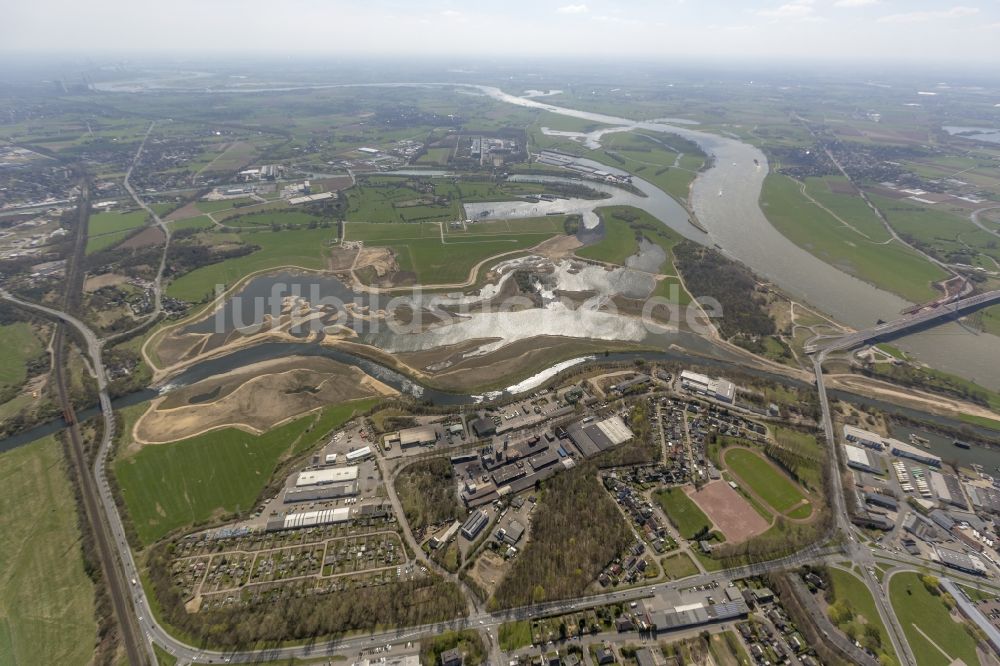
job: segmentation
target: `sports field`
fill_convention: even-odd
[[[975,647],[975,642],[959,622],[953,619],[940,596],[932,594],[927,590],[918,573],[904,572],[893,575],[888,588],[891,604],[919,666],[948,666],[956,659],[960,659],[970,666],[980,664]]]
[[[214,516],[250,509],[269,480],[280,460],[300,454],[312,447],[329,432],[375,403],[372,398],[342,404],[303,417],[258,436],[232,428],[223,429],[168,444],[146,446],[133,455],[116,461],[114,468],[130,517],[143,544],[153,543],[173,530],[207,521]]]
[[[711,529],[712,525],[705,513],[691,500],[681,487],[673,487],[664,489],[655,493],[654,497],[668,517],[675,526],[682,537],[690,539],[700,532]]]
[[[708,483],[699,490],[690,492],[689,496],[724,535],[728,543],[739,543],[766,531],[769,526],[768,522],[741,496],[725,481],[720,480]]]
[[[776,512],[784,514],[798,505],[806,498],[801,489],[790,479],[783,474],[772,464],[756,453],[744,448],[729,448],[722,453],[724,465]],[[799,515],[794,517],[809,517],[807,512],[805,516]]]
[[[94,592],[92,583],[85,573],[80,549],[75,502],[60,445],[50,436],[0,455],[0,565],[0,664],[88,664],[93,656],[97,631],[94,615]]]

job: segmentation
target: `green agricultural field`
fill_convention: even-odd
[[[185,229],[208,229],[214,226],[210,218],[205,215],[195,217],[182,219],[169,222],[169,226],[172,231],[177,231]]]
[[[270,227],[274,225],[307,226],[311,223],[318,223],[321,218],[302,211],[270,211],[264,210],[256,213],[238,213],[231,216],[227,216],[224,222],[226,226],[235,227]]]
[[[840,615],[832,618],[839,628],[859,640],[876,654],[884,653],[895,659],[896,655],[886,628],[879,615],[870,592],[863,582],[853,574],[840,569],[829,567],[828,571],[831,583],[834,610]],[[869,638],[864,635],[864,625],[870,625],[878,630],[878,639]]]
[[[822,178],[808,178],[805,182],[805,193],[839,218],[852,226],[873,241],[880,242],[888,240],[892,236],[874,212],[857,193],[843,193],[850,183],[842,176],[826,176]]]
[[[581,248],[576,251],[577,256],[596,261],[620,265],[624,265],[626,259],[638,252],[638,243],[633,230],[628,222],[606,215],[602,215],[606,237],[594,244]]]
[[[697,574],[699,570],[688,554],[680,552],[666,557],[661,560],[661,565],[667,578],[671,580],[676,580]]]
[[[92,214],[89,218],[88,227],[88,238],[85,251],[88,255],[115,245],[125,239],[131,231],[146,224],[147,213],[142,210],[125,213],[109,212]]]
[[[956,659],[960,659],[970,666],[981,664],[976,653],[974,640],[958,621],[953,620],[941,597],[928,591],[918,573],[904,572],[893,575],[890,581],[889,592],[891,604],[919,666],[948,666]]]
[[[345,227],[345,240],[360,240],[372,245],[378,245],[389,242],[427,237],[440,239],[440,226],[434,223],[378,223],[346,222]]]
[[[0,545],[0,664],[86,664],[91,662],[97,638],[97,629],[94,614],[94,587],[83,568],[75,500],[60,446],[53,435],[0,454],[0,529],[4,535]]]
[[[786,513],[806,498],[800,488],[791,480],[779,471],[770,463],[758,454],[744,448],[733,448],[724,452],[723,457],[726,467],[746,484],[765,502],[778,513]]]
[[[31,324],[24,322],[17,322],[0,326],[0,338],[4,343],[4,353],[0,355],[0,386],[19,386],[23,384],[27,376],[26,363],[40,355],[43,351],[43,347]]]
[[[213,213],[233,208],[245,206],[254,202],[254,200],[247,198],[232,199],[213,201],[199,201],[195,204],[198,209],[205,213]]]
[[[112,247],[125,240],[130,233],[129,231],[125,231],[106,234],[88,239],[85,250],[86,254],[92,254],[108,248]]]
[[[1000,248],[995,236],[984,231],[972,224],[963,209],[949,209],[945,203],[930,206],[911,201],[893,199],[872,195],[871,200],[878,206],[894,229],[902,236],[934,256],[950,261],[977,264],[978,253],[987,255],[1000,262]],[[995,264],[987,259],[982,265],[991,270],[995,270]]]
[[[881,239],[872,240],[842,223],[821,208],[810,202],[802,193],[798,182],[786,176],[771,174],[766,177],[761,196],[761,206],[770,222],[791,241],[827,263],[859,278],[915,302],[924,302],[937,296],[931,284],[948,276],[942,270],[905,246],[893,241],[888,244],[881,244]]]
[[[689,539],[707,529],[711,529],[711,522],[696,504],[688,497],[680,487],[665,488],[655,493],[655,499],[682,536]]]
[[[97,213],[90,215],[88,223],[88,238],[106,234],[130,230],[142,226],[145,222],[148,215],[143,209],[126,213],[112,212]]]
[[[152,543],[174,530],[205,522],[217,515],[249,510],[269,480],[280,460],[301,454],[312,447],[331,430],[375,404],[376,399],[363,399],[328,408],[319,413],[309,414],[258,436],[233,428],[225,428],[169,444],[145,446],[134,455],[115,461],[114,470],[127,508],[139,538],[144,545]]]
[[[196,269],[171,282],[166,291],[169,296],[191,302],[200,302],[213,296],[216,284],[231,285],[249,273],[285,266],[296,266],[304,268],[319,269],[323,267],[326,248],[335,237],[336,228],[318,228],[314,229],[282,230],[277,232],[239,233],[238,239],[250,244],[257,245],[260,249],[248,255],[227,260]]]
[[[477,263],[500,254],[528,249],[562,232],[562,215],[537,220],[539,225],[556,225],[557,231],[546,231],[498,234],[499,228],[492,226],[488,230],[494,233],[476,234],[476,224],[469,233],[449,233],[442,244],[440,228],[435,224],[398,223],[394,224],[348,223],[345,228],[345,240],[363,240],[371,245],[390,247],[395,254],[400,271],[413,273],[418,283],[426,285],[459,283],[468,279],[470,271]]]
[[[447,164],[452,153],[452,149],[447,147],[427,149],[425,153],[418,158],[417,162],[421,164],[442,165]]]
[[[435,202],[436,193],[433,185],[414,179],[381,176],[367,178],[346,192],[348,205],[346,219],[361,222],[398,222],[449,221],[462,219],[461,207],[456,200],[450,199],[446,202]],[[421,190],[426,187],[430,187],[431,192]]]

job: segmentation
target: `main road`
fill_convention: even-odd
[[[862,565],[862,578],[872,596],[879,614],[888,631],[893,647],[902,664],[912,666],[916,666],[916,660],[880,585],[872,573],[875,561],[870,550],[864,547],[858,540],[848,517],[837,448],[837,444],[829,402],[824,383],[822,366],[828,350],[824,350],[813,356],[813,365],[822,414],[822,426],[828,449],[827,457],[830,467],[828,476],[831,487],[832,508],[837,530],[848,541],[844,545],[849,560]]]

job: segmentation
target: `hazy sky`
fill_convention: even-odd
[[[138,50],[241,53],[282,52],[357,54],[465,54],[477,56],[530,55],[672,56],[805,57],[864,59],[978,60],[975,64],[1000,63],[1000,0],[631,0],[493,0],[488,2],[372,0],[348,2],[337,0],[16,0],[6,3],[0,28],[0,49],[37,51]]]

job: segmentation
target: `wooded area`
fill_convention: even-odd
[[[546,482],[532,521],[531,540],[515,561],[510,572],[500,583],[490,604],[495,607],[514,607],[580,595],[607,564],[622,553],[631,543],[632,535],[615,503],[599,485],[594,464],[587,463],[554,477]]]
[[[449,460],[443,456],[413,463],[400,472],[395,481],[395,488],[408,523],[413,531],[417,532],[430,525],[463,518],[465,513],[457,497],[454,472]]]
[[[750,338],[775,334],[776,328],[775,323],[765,308],[763,297],[757,293],[757,279],[747,268],[726,258],[718,252],[685,240],[674,247],[675,262],[689,292],[693,298],[712,297],[722,306],[722,316],[713,320],[724,337],[745,336]]]

